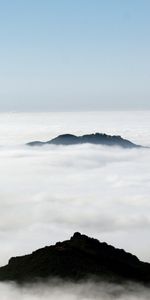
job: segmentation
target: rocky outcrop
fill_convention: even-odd
[[[150,264],[142,262],[135,256],[120,249],[117,249],[107,244],[76,232],[70,239],[63,242],[59,242],[54,245],[43,248],[36,251],[31,254],[19,257],[14,257],[10,259],[8,265],[0,268],[0,281],[8,281],[8,280],[20,282],[29,282],[37,280],[44,280],[49,278],[58,277],[62,279],[75,281],[90,278],[96,278],[99,280],[103,280],[119,282],[123,282],[127,280],[148,283],[150,282]]]
[[[113,136],[105,134],[100,133],[96,133],[94,134],[90,134],[81,136],[77,136],[70,134],[66,134],[60,135],[57,137],[53,139],[46,142],[34,141],[27,144],[27,145],[32,146],[42,146],[47,144],[62,145],[68,145],[85,144],[89,143],[90,144],[102,145],[111,146],[117,146],[125,148],[137,148],[142,146],[138,145],[137,145],[125,139],[124,139],[120,136]]]

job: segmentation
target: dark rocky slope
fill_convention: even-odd
[[[122,250],[114,248],[114,247],[98,241],[98,240],[88,237],[79,233],[75,233],[71,239],[63,242],[59,242],[54,245],[43,248],[36,251],[31,254],[19,257],[11,258],[6,266],[0,268],[0,281],[4,281],[8,280],[20,282],[30,282],[38,279],[43,280],[54,277],[58,277],[67,280],[75,280],[85,279],[91,277],[95,277],[99,280],[104,280],[121,282],[127,280],[131,280],[139,282],[148,283],[150,282],[150,264],[142,262],[135,256]]]
[[[142,147],[139,145],[137,145],[125,139],[124,139],[120,136],[113,136],[100,133],[96,133],[94,134],[90,134],[81,136],[77,136],[70,134],[66,134],[60,135],[57,137],[53,139],[46,142],[34,141],[27,144],[27,145],[32,146],[42,146],[47,144],[62,145],[68,145],[83,144],[87,143],[99,145],[113,146],[117,146],[125,148],[133,148]]]

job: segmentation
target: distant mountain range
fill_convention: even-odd
[[[120,136],[113,136],[105,134],[100,133],[96,133],[94,134],[89,134],[81,136],[77,136],[70,134],[66,134],[60,135],[57,137],[48,141],[44,142],[39,141],[35,141],[28,143],[27,144],[27,145],[32,146],[41,146],[50,144],[59,145],[68,145],[85,144],[89,143],[91,144],[100,145],[113,146],[117,146],[125,148],[137,148],[142,147],[142,146],[134,144],[128,140],[124,139]]]
[[[38,280],[44,280],[56,277],[67,280],[77,281],[83,279],[91,278],[95,279],[122,283],[126,281],[132,281],[150,284],[150,264],[142,262],[135,256],[120,249],[117,249],[112,246],[76,232],[70,239],[63,242],[59,242],[52,246],[48,246],[36,251],[31,254],[19,257],[14,257],[10,259],[8,265],[0,268],[0,281],[32,282]]]

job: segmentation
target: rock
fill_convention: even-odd
[[[32,146],[41,146],[50,144],[57,145],[68,145],[85,144],[89,143],[90,144],[100,145],[111,146],[118,146],[124,148],[138,148],[142,146],[138,145],[137,145],[125,139],[124,139],[120,136],[113,136],[100,133],[96,133],[94,134],[90,134],[81,136],[77,136],[70,134],[66,134],[60,135],[57,137],[53,139],[46,142],[34,141],[27,144],[27,145]]]
[[[89,278],[95,278],[100,281],[123,282],[130,280],[131,281],[145,283],[150,283],[150,264],[142,262],[135,256],[121,249],[117,249],[112,246],[89,237],[76,232],[70,239],[63,242],[59,242],[52,246],[48,246],[38,250],[28,255],[11,258],[6,266],[0,268],[0,281],[32,282],[38,280],[43,280],[56,277],[66,280],[71,280],[76,281]]]

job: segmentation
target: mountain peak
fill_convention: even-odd
[[[62,279],[73,280],[79,280],[89,278],[95,276],[98,280],[117,281],[123,281],[130,280],[139,282],[150,283],[150,264],[142,262],[135,256],[126,252],[122,249],[118,249],[104,242],[101,242],[96,239],[87,236],[76,231],[70,239],[62,242],[58,242],[54,245],[45,247],[37,250],[30,254],[18,257],[14,257],[10,259],[8,265],[0,268],[0,281],[8,281],[8,280],[20,282],[30,282],[39,279],[41,280],[49,278],[58,277]]]
[[[125,139],[118,135],[108,135],[104,133],[100,133],[96,132],[97,133],[88,134],[80,136],[78,136],[71,134],[63,134],[56,137],[46,142],[35,141],[33,142],[28,143],[27,145],[32,146],[40,146],[48,144],[57,145],[67,145],[86,144],[92,144],[99,145],[112,146],[116,146],[124,148],[137,148],[142,146],[140,146],[135,144]]]
[[[83,236],[80,232],[75,232],[71,238],[70,239],[70,240],[79,239]]]

